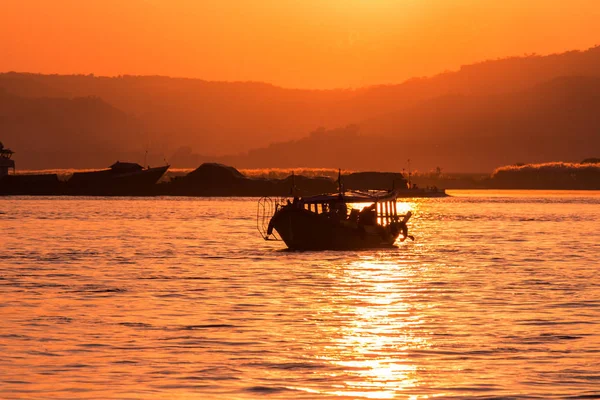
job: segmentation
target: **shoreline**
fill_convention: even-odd
[[[480,188],[478,189],[454,189],[446,190],[445,196],[433,197],[398,197],[399,201],[412,199],[437,198],[482,197],[560,197],[570,192],[573,196],[594,197],[600,197],[600,189],[497,189]],[[178,198],[187,199],[242,199],[255,200],[266,196],[236,195],[166,195],[162,194],[144,195],[87,195],[65,194],[34,195],[26,194],[8,194],[4,195],[0,194],[0,200],[37,198],[60,199],[113,199],[172,199]]]
[[[266,175],[257,174],[256,170],[238,170],[233,167],[215,163],[205,163],[184,175],[181,169],[169,170],[170,166],[144,168],[138,164],[117,162],[107,169],[95,170],[56,170],[52,173],[36,173],[32,170],[25,173],[4,175],[0,179],[0,196],[12,195],[51,196],[110,196],[152,197],[161,196],[215,197],[287,197],[293,191],[300,196],[338,192],[338,173],[345,190],[387,190],[404,187],[402,198],[445,197],[446,191],[463,190],[534,190],[539,191],[558,190],[565,191],[582,190],[589,191],[600,190],[600,163],[579,164],[553,163],[501,167],[491,174],[477,173],[427,173],[405,174],[394,172],[348,172],[344,175],[332,169],[302,169],[303,175],[295,175],[293,168],[287,177],[283,169],[272,175],[273,169]]]

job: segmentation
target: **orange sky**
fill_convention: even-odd
[[[234,0],[3,0],[0,4],[0,71],[56,73],[94,73],[98,75],[153,74],[219,80],[250,80],[270,82],[285,87],[317,88],[356,87],[374,84],[400,82],[413,76],[430,75],[481,60],[530,53],[546,54],[573,49],[585,49],[600,43],[600,0]]]

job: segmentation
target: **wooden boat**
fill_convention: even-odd
[[[408,235],[407,223],[411,216],[410,211],[403,215],[397,213],[398,190],[365,192],[344,192],[300,198],[277,200],[262,198],[259,202],[257,217],[258,230],[265,240],[283,240],[289,249],[298,250],[345,250],[393,247],[399,237],[401,241],[413,237]]]
[[[102,170],[74,173],[66,183],[70,193],[83,194],[104,194],[135,193],[152,188],[157,181],[161,178],[168,169],[169,165],[151,168],[144,168],[140,165],[136,163],[121,162],[117,161],[107,169]]]

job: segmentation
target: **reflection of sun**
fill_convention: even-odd
[[[370,398],[393,398],[397,390],[416,386],[417,381],[413,376],[417,366],[403,364],[402,360],[388,359],[381,360],[359,361],[341,361],[335,364],[359,370],[357,380],[346,382],[347,387],[352,388],[350,391],[337,391],[336,394],[341,395],[349,395]]]
[[[413,210],[416,208],[418,208],[418,204],[414,203],[402,202],[397,202],[396,205],[397,212],[399,215],[406,214],[406,212]],[[356,209],[360,211],[364,208],[370,205],[370,203],[348,203],[347,205],[349,210]]]
[[[336,395],[369,398],[392,398],[402,391],[416,386],[418,382],[416,373],[417,368],[406,355],[408,350],[426,346],[426,339],[413,336],[412,327],[421,323],[420,316],[415,314],[403,288],[411,278],[393,263],[380,260],[357,261],[347,267],[344,285],[351,287],[359,281],[364,290],[360,292],[344,292],[345,297],[344,302],[349,305],[347,311],[350,315],[341,328],[342,336],[335,341],[335,346],[329,349],[325,357],[331,364],[344,368],[345,372],[352,377],[345,381],[345,386],[331,393]]]
[[[414,203],[401,202],[397,202],[396,205],[398,215],[399,214],[405,214],[409,211],[413,211],[413,213],[417,207],[418,209],[418,204]]]

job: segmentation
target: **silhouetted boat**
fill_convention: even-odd
[[[9,174],[9,169],[13,169],[13,174],[15,169],[15,163],[11,158],[14,153],[13,151],[7,148],[5,148],[1,141],[0,144],[0,178]]]
[[[408,233],[407,223],[411,216],[410,211],[403,215],[397,213],[398,190],[366,192],[345,192],[300,198],[296,196],[293,201],[287,200],[283,201],[266,198],[259,199],[259,207],[257,215],[257,226],[265,240],[282,239],[291,250],[343,250],[392,247],[401,234],[403,241],[408,237],[414,240]]]
[[[397,190],[398,198],[429,198],[448,197],[446,190],[435,187],[429,187],[421,188],[416,186],[404,189]]]
[[[170,166],[168,165],[152,168],[144,168],[140,165],[136,163],[121,162],[117,161],[108,169],[95,171],[79,172],[74,173],[67,183],[69,189],[81,194],[112,193],[116,193],[124,191],[134,194],[136,190],[141,190],[150,188],[163,176]]]

